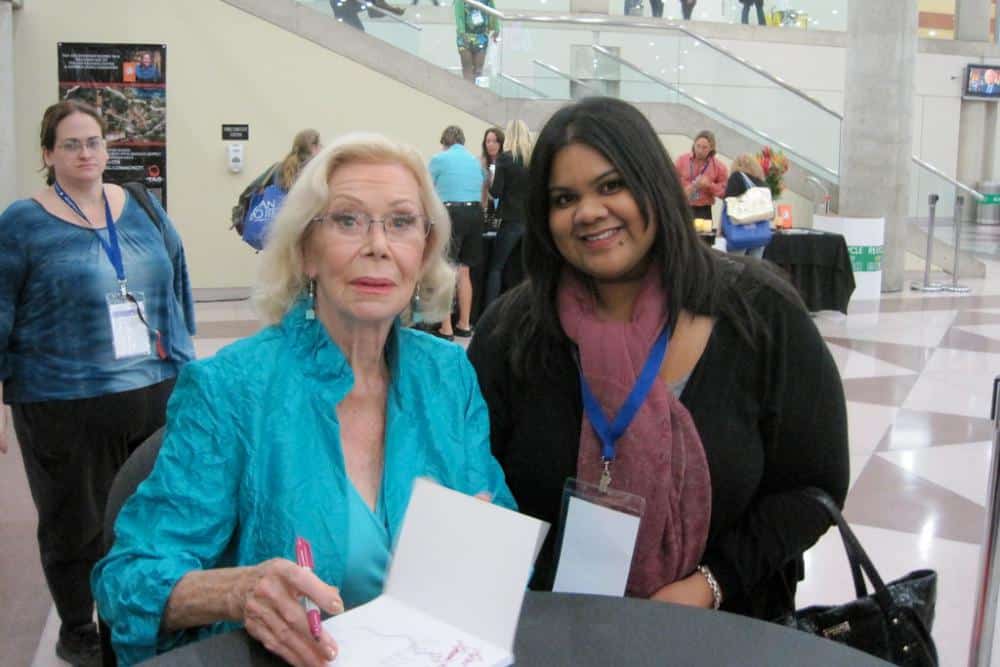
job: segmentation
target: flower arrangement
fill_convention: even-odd
[[[787,171],[789,167],[789,163],[787,157],[780,151],[774,151],[769,146],[765,146],[756,156],[764,174],[765,180],[772,193],[773,198],[779,197],[784,188],[783,176]]]

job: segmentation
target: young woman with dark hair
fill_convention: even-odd
[[[802,490],[820,486],[842,504],[848,484],[846,409],[837,367],[795,291],[758,261],[717,254],[698,240],[684,193],[668,155],[646,117],[624,101],[593,97],[558,111],[540,132],[531,157],[524,254],[527,282],[501,297],[483,316],[468,351],[490,411],[492,446],[522,511],[558,525],[567,477],[589,483],[609,481],[611,489],[643,496],[646,503],[625,594],[770,618],[794,608],[794,590],[802,572],[802,555],[831,525],[824,509]],[[619,438],[598,431],[590,417],[600,411],[611,421],[650,362],[657,370],[635,415]],[[536,562],[532,588],[552,588],[558,559],[550,536]],[[586,409],[580,392],[585,387],[594,399]],[[663,351],[661,363],[650,351]]]

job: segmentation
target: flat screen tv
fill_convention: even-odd
[[[967,65],[963,91],[963,98],[967,99],[990,100],[1000,100],[1000,66],[994,66],[974,64]]]

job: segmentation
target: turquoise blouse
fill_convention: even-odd
[[[363,551],[350,548],[351,536],[366,534],[354,523],[363,515],[351,509],[350,494],[357,494],[346,475],[335,408],[353,387],[352,369],[318,320],[306,320],[302,301],[278,324],[230,345],[211,358],[185,365],[169,403],[167,432],[154,469],[123,508],[115,524],[116,540],[113,549],[93,570],[91,582],[98,609],[111,628],[113,645],[121,664],[130,665],[199,636],[232,628],[233,624],[220,623],[196,632],[160,633],[161,615],[176,581],[192,570],[256,564],[277,556],[294,560],[294,539],[301,534],[312,542],[317,576],[338,588],[354,579],[353,561],[364,561]],[[516,507],[498,464],[490,452],[488,414],[473,370],[460,347],[396,324],[385,348],[391,379],[386,408],[384,469],[381,494],[387,538],[367,553],[374,556],[397,536],[415,478],[424,476],[463,493],[489,492],[500,506]],[[356,604],[379,592],[379,585],[358,585]],[[382,567],[372,561],[369,574],[382,573]]]
[[[348,524],[347,549],[344,579],[339,590],[346,609],[350,609],[369,601],[381,594],[383,582],[390,558],[391,543],[381,491],[373,513],[353,485],[349,483],[348,499]]]

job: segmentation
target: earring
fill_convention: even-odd
[[[418,283],[411,298],[410,308],[411,314],[411,324],[415,325],[419,324],[424,320],[421,312],[421,298],[420,294],[421,290],[421,285]]]
[[[305,320],[315,320],[315,280],[310,280],[307,293],[307,308],[305,314]]]

